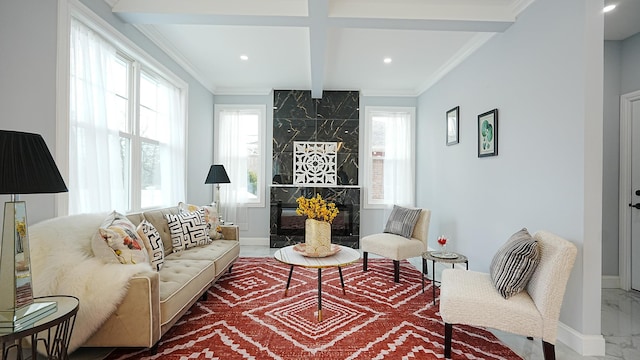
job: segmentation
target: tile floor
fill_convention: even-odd
[[[623,291],[618,289],[602,289],[602,332],[606,341],[606,357],[591,357],[581,356],[567,346],[560,342],[556,343],[556,357],[560,360],[568,360],[591,359],[597,360],[640,359],[640,293]],[[534,360],[543,359],[542,348],[540,340],[530,341],[523,337],[497,331],[493,331],[497,337],[526,360]],[[96,360],[103,359],[109,353],[111,349],[80,349],[70,356],[71,360]],[[242,246],[240,256],[247,257],[271,257],[277,249],[272,249],[261,246]],[[421,258],[410,259],[412,264],[421,270]]]

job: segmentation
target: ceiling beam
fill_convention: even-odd
[[[308,0],[310,24],[309,28],[310,46],[310,59],[311,81],[311,92],[312,98],[317,99],[322,98],[323,87],[324,83],[327,41],[327,28],[328,0]]]

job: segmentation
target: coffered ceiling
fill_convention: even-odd
[[[321,98],[323,90],[359,90],[366,95],[416,96],[425,90],[494,35],[507,29],[533,0],[232,0],[106,0],[112,7],[112,11],[123,20],[136,26],[168,53],[214,94],[266,94],[272,89],[310,89],[314,98]],[[636,0],[619,0],[618,2],[640,3]],[[392,60],[388,63],[384,62],[385,57]]]

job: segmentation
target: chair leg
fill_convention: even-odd
[[[451,357],[451,352],[452,332],[452,324],[446,323],[445,324],[445,347],[444,352],[445,358],[450,359]]]
[[[546,342],[542,340],[544,359],[547,360],[554,360],[556,359],[555,354],[555,348],[553,344]]]
[[[367,271],[368,254],[368,252],[363,252],[363,271]]]
[[[400,270],[400,262],[397,260],[393,260],[394,266],[394,281],[397,283],[401,282],[400,281],[400,274],[399,276]]]

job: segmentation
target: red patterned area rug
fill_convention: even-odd
[[[224,275],[209,291],[207,301],[198,301],[160,341],[157,355],[152,355],[149,350],[131,349],[118,349],[107,359],[286,359],[432,359],[443,358],[444,327],[437,306],[433,307],[431,283],[427,281],[423,294],[420,272],[406,261],[401,262],[401,283],[393,283],[393,262],[385,259],[369,259],[369,272],[363,272],[361,262],[343,268],[346,295],[343,295],[337,268],[322,270],[322,322],[317,321],[317,270],[295,267],[287,297],[284,293],[289,267],[271,258],[240,258],[233,267],[233,271]],[[454,326],[453,359],[521,359],[488,331],[466,326]]]

